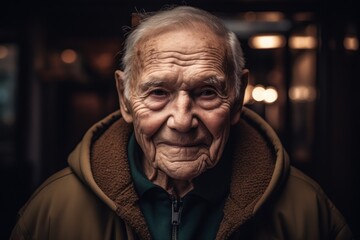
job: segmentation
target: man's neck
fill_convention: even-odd
[[[168,176],[162,171],[151,166],[148,162],[149,161],[143,161],[143,169],[146,176],[151,182],[161,187],[165,190],[170,194],[175,196],[182,197],[184,196],[193,189],[193,185],[191,181],[187,180],[179,180],[171,178]]]

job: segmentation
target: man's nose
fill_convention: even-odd
[[[169,127],[180,132],[186,132],[198,126],[198,121],[193,111],[194,107],[193,106],[193,102],[191,98],[188,94],[184,92],[180,92],[178,96],[175,98],[172,106],[173,108],[167,122],[168,126]]]

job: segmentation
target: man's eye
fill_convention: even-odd
[[[205,89],[200,92],[200,96],[205,97],[214,97],[217,93],[215,90],[211,89]]]
[[[162,89],[155,89],[151,91],[150,94],[150,95],[158,97],[164,97],[168,95],[167,91],[166,91]]]

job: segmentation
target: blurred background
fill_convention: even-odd
[[[160,1],[80,0],[38,3],[33,1],[0,4],[0,187],[1,191],[0,214],[0,239],[7,239],[16,220],[16,213],[39,184],[49,176],[67,165],[67,156],[91,125],[119,107],[115,89],[114,76],[125,35],[132,23],[132,12],[157,11],[166,4],[189,5],[203,8],[222,18],[227,26],[236,33],[244,49],[247,67],[250,71],[250,82],[246,94],[245,104],[265,118],[278,133],[291,158],[292,164],[298,167],[320,183],[328,195],[346,218],[355,235],[359,237],[359,151],[359,97],[360,65],[359,42],[360,20],[355,1],[284,0]]]

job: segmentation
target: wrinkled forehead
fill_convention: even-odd
[[[153,30],[147,30],[143,35],[136,45],[134,51],[134,58],[132,75],[131,88],[133,89],[138,82],[140,76],[152,66],[156,66],[150,71],[162,69],[156,68],[165,65],[154,64],[163,62],[164,58],[175,64],[180,64],[182,63],[191,64],[191,58],[195,61],[201,59],[206,61],[206,65],[211,65],[220,72],[222,72],[229,76],[230,57],[227,46],[227,42],[225,36],[220,36],[212,31],[209,27],[204,24],[191,24],[193,25],[179,26],[175,27],[171,26]]]

